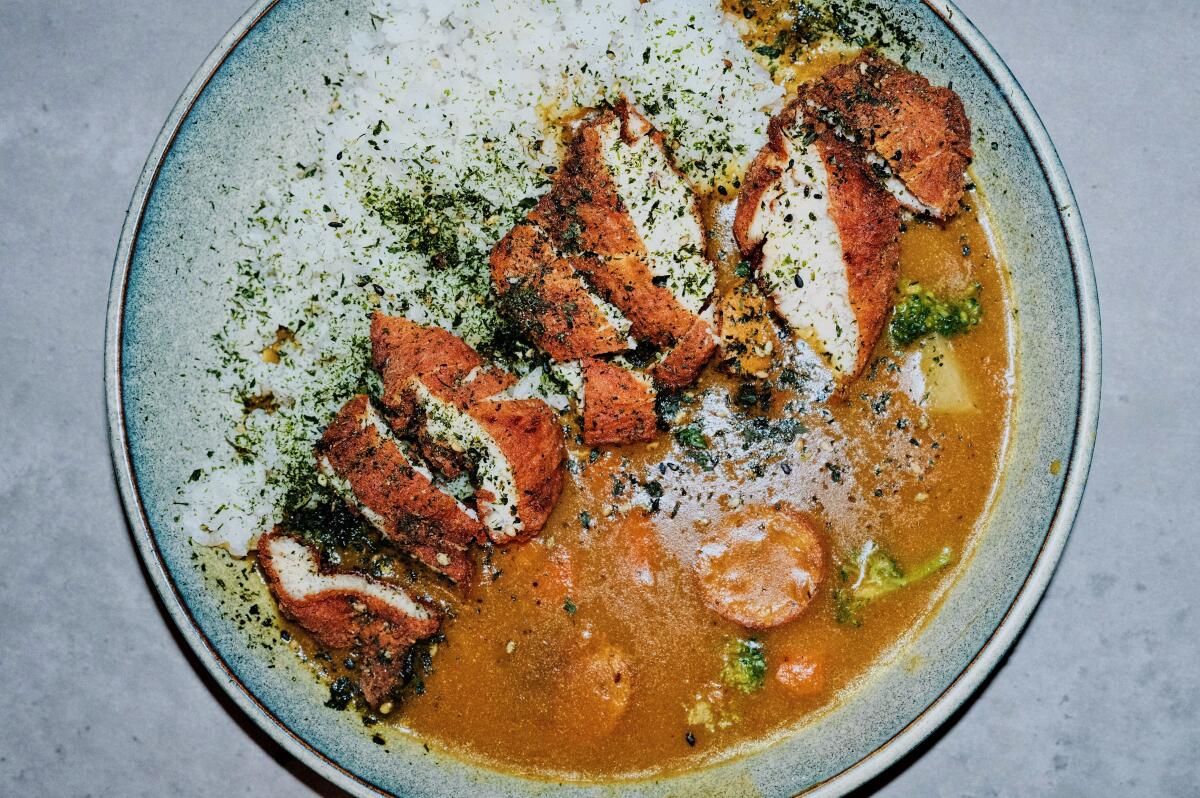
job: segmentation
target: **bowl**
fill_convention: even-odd
[[[226,596],[210,589],[191,544],[175,522],[172,503],[194,462],[186,456],[205,408],[187,401],[187,383],[176,366],[196,352],[198,321],[223,310],[213,283],[205,279],[216,267],[207,239],[221,229],[224,198],[268,177],[279,142],[302,149],[321,100],[286,90],[301,76],[332,69],[361,15],[320,0],[261,0],[231,29],[201,66],[168,118],[148,158],[129,208],[116,256],[108,309],[105,372],[110,439],[120,490],[137,548],[164,606],[201,662],[242,711],[300,760],[354,795],[435,796],[566,794],[570,795],[840,795],[883,771],[946,721],[982,682],[1017,638],[1050,580],[1069,533],[1086,481],[1097,423],[1100,383],[1100,320],[1086,237],[1068,180],[1034,108],[998,55],[960,11],[944,0],[892,0],[884,4],[900,26],[924,42],[923,73],[958,90],[977,129],[975,173],[988,199],[988,216],[1011,274],[1018,387],[1006,463],[989,513],[969,560],[931,618],[862,680],[851,697],[772,743],[742,757],[669,778],[612,785],[552,784],[488,770],[392,732],[385,747],[375,743],[355,715],[324,708],[326,692],[291,654],[265,651],[225,609]]]

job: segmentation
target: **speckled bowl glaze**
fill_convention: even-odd
[[[172,521],[171,502],[193,464],[181,455],[194,428],[194,413],[177,399],[187,389],[174,365],[195,352],[194,320],[222,311],[215,287],[205,280],[207,245],[232,187],[251,185],[274,169],[280,142],[302,141],[322,107],[290,86],[336,62],[358,14],[346,15],[344,5],[314,0],[263,0],[235,25],[203,64],[166,122],[145,167],[129,208],[115,263],[108,316],[105,374],[112,450],[123,500],[143,561],[166,607],[200,660],[243,711],[298,758],[354,795],[526,796],[551,791],[582,795],[838,795],[884,770],[936,729],[974,691],[1017,637],[1046,587],[1071,528],[1086,480],[1097,422],[1100,382],[1100,321],[1086,238],[1066,176],[1034,109],[1004,64],[976,29],[953,5],[942,0],[893,0],[895,19],[924,43],[923,73],[961,93],[977,131],[975,173],[989,200],[991,221],[1012,274],[1019,390],[1005,475],[972,557],[933,618],[865,679],[851,699],[746,757],[668,779],[603,786],[547,784],[485,769],[392,734],[387,750],[373,743],[356,715],[324,708],[324,690],[289,656],[270,658],[230,619],[192,561],[193,549]]]

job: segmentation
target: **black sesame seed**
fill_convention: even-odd
[[[797,288],[804,288],[804,282],[802,276],[798,273],[794,276],[793,281]]]

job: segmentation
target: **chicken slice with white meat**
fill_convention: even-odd
[[[361,664],[360,686],[368,703],[375,708],[387,700],[402,683],[404,656],[411,644],[435,634],[441,625],[437,616],[398,587],[357,573],[326,573],[322,571],[316,550],[294,538],[267,532],[257,541],[257,559],[263,575],[283,614],[311,633],[320,644],[331,648],[352,650]]]
[[[770,122],[767,144],[749,167],[735,217],[734,233],[743,255],[755,264],[756,277],[776,312],[795,337],[806,341],[823,360],[839,386],[847,385],[862,371],[884,326],[896,282],[899,251],[900,210],[897,201],[873,180],[858,148],[839,138],[815,116],[805,114],[803,100],[795,100]]]
[[[479,516],[493,543],[524,541],[541,531],[561,491],[566,457],[561,425],[551,408],[541,399],[509,399],[501,393],[516,382],[515,377],[498,368],[486,365],[482,357],[458,337],[440,328],[420,326],[404,318],[376,314],[372,321],[373,358],[383,375],[382,403],[393,415],[393,427],[416,436],[423,455],[434,467],[449,478],[466,471],[473,479]]]
[[[809,108],[835,127],[840,135],[854,138],[864,147],[873,172],[882,179],[886,188],[909,210],[942,219],[955,215],[967,186],[966,171],[973,156],[969,121],[961,98],[951,88],[934,86],[924,77],[868,49],[852,61],[830,68],[819,80],[802,89]]]
[[[396,439],[367,396],[359,395],[350,400],[339,412],[324,434],[316,450],[319,465],[345,500],[403,551],[456,583],[467,582],[474,570],[468,551],[471,544],[486,540],[484,528],[474,511],[440,488],[417,454]]]

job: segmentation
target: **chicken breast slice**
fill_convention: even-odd
[[[693,380],[714,349],[695,345],[705,340],[695,329],[701,312],[708,305],[715,283],[715,270],[705,255],[706,238],[696,199],[688,183],[672,164],[659,133],[628,102],[620,102],[614,110],[597,113],[578,127],[567,158],[551,189],[529,215],[529,222],[539,227],[555,243],[572,268],[586,277],[588,284],[629,319],[631,336],[668,351],[687,339],[688,351],[676,361],[691,368],[688,381]],[[672,373],[677,381],[685,376],[678,367]]]
[[[481,515],[495,543],[527,541],[543,529],[560,495],[563,484],[566,456],[562,425],[553,410],[541,399],[484,400],[470,409],[470,416],[482,431],[494,442],[512,476],[513,492],[507,495],[496,493],[489,497],[480,478],[476,501]],[[506,527],[500,522],[508,517],[515,500],[515,524]]]
[[[588,445],[613,444],[620,445],[635,442],[652,440],[658,435],[655,407],[656,392],[646,378],[619,365],[587,357],[582,363],[584,385],[583,398],[583,428],[584,442]]]
[[[706,238],[696,198],[686,181],[673,165],[664,147],[661,133],[653,129],[649,122],[628,103],[622,101],[617,108],[617,118],[593,124],[603,163],[621,202],[641,243],[652,278],[663,285],[687,311],[698,315],[708,303],[715,285],[715,270],[705,255]]]
[[[734,232],[743,255],[755,263],[757,279],[776,311],[796,337],[810,344],[842,386],[853,380],[863,368],[884,326],[896,280],[900,218],[898,202],[872,180],[861,155],[852,144],[840,139],[821,121],[804,113],[802,101],[796,100],[771,122],[767,144],[749,168],[735,217]]]
[[[561,491],[565,456],[561,427],[550,408],[539,400],[486,400],[464,409],[437,397],[422,381],[414,379],[414,386],[425,432],[440,445],[464,455],[472,466],[478,512],[491,540],[499,544],[526,540],[541,530]]]
[[[888,189],[908,209],[943,219],[955,215],[967,183],[966,171],[973,157],[970,126],[961,98],[950,88],[934,86],[926,78],[868,49],[853,60],[830,69],[817,81],[803,89],[808,103],[844,134],[855,137],[867,150],[867,158]]]
[[[566,456],[561,425],[553,410],[541,399],[504,399],[497,395],[517,383],[514,377],[501,369],[485,365],[481,356],[465,342],[443,329],[420,326],[403,318],[375,315],[372,325],[375,364],[382,364],[384,383],[382,402],[404,425],[392,420],[392,426],[415,436],[427,461],[449,478],[468,471],[474,486],[477,513],[490,539],[497,544],[523,541],[541,531],[561,491]]]
[[[656,386],[663,389],[677,389],[685,387],[694,382],[705,365],[711,358],[717,347],[718,342],[712,325],[707,318],[697,317],[693,322],[687,333],[651,368],[650,373]]]
[[[394,436],[367,396],[361,395],[353,398],[341,409],[324,434],[316,450],[319,466],[346,500],[404,552],[457,583],[468,582],[474,570],[469,551],[470,544],[486,540],[485,531],[475,512],[436,485],[432,473]]]
[[[533,223],[523,222],[517,225],[499,242],[490,255],[491,275],[505,313],[516,322],[529,338],[555,360],[561,362],[577,360],[581,357],[619,352],[634,347],[629,335],[629,323],[614,306],[592,293],[582,278],[561,255],[542,229]]]
[[[384,702],[402,684],[404,655],[411,644],[437,633],[441,621],[427,608],[398,587],[355,573],[323,573],[317,553],[313,548],[292,537],[267,532],[257,542],[257,559],[265,580],[283,615],[309,631],[320,644],[331,648],[355,650],[362,669],[360,685],[367,702],[374,707]]]
[[[414,421],[414,397],[411,380],[416,376],[437,396],[460,407],[465,407],[480,399],[490,397],[514,385],[517,381],[512,375],[487,363],[475,350],[451,332],[437,327],[419,325],[403,317],[377,313],[372,316],[370,333],[373,365],[383,378],[384,388],[380,401],[389,412],[389,423],[401,434],[408,432]]]

